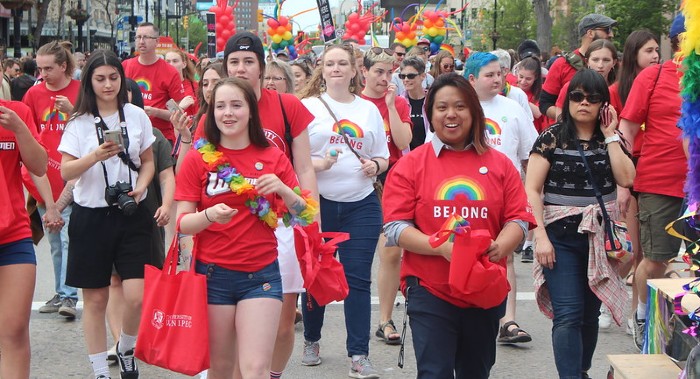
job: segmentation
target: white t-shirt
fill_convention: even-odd
[[[527,94],[520,88],[515,86],[511,86],[507,96],[507,98],[511,99],[517,102],[521,106],[531,122],[535,120],[531,110],[528,99]]]
[[[486,120],[486,135],[488,144],[492,147],[508,156],[518,171],[522,173],[522,168],[521,161],[528,159],[530,151],[538,135],[532,121],[528,119],[523,110],[518,103],[501,95],[497,95],[493,99],[486,101],[480,101]]]
[[[66,125],[58,151],[80,158],[89,154],[97,148],[99,144],[95,127],[94,116],[90,114],[84,114],[69,121]],[[152,129],[151,121],[143,110],[131,104],[125,104],[124,111],[129,141],[129,150],[130,158],[137,168],[141,166],[140,154],[150,147],[155,140]],[[102,165],[98,162],[83,173],[79,178],[73,191],[75,204],[85,207],[94,208],[107,207],[108,205],[105,199],[105,182]],[[129,182],[129,171],[131,174],[132,185],[135,186],[139,173],[130,170],[117,155],[104,161],[110,186],[118,181]],[[118,111],[114,114],[102,117],[105,124],[109,130],[120,130]],[[145,190],[138,202],[142,200],[148,195]]]
[[[301,101],[316,118],[308,127],[311,149],[311,155],[313,159],[322,159],[330,149],[342,149],[337,161],[330,169],[316,172],[316,177],[320,195],[329,200],[340,202],[350,202],[362,200],[372,192],[376,177],[366,177],[361,169],[361,162],[350,150],[340,133],[345,132],[351,144],[361,157],[368,159],[375,158],[389,159],[389,153],[383,119],[377,107],[372,103],[357,96],[352,103],[341,103],[331,99],[329,95],[323,94],[323,98],[334,113],[339,122],[340,127],[335,126],[335,121],[326,108],[318,98],[305,98]]]

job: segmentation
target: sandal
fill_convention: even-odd
[[[629,286],[633,286],[634,284],[634,271],[633,271],[629,273],[628,274],[626,278],[626,285]]]
[[[533,339],[528,333],[520,328],[518,324],[514,321],[510,321],[501,326],[499,332],[499,336],[497,341],[500,343],[522,343],[529,342]],[[508,330],[510,326],[516,326],[512,330]]]
[[[388,345],[399,345],[401,342],[401,337],[396,328],[394,324],[393,320],[390,320],[385,323],[380,323],[375,335],[384,341]],[[390,329],[388,333],[384,331],[388,330],[386,329]]]

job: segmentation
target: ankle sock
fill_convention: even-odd
[[[270,371],[270,379],[279,379],[282,377],[282,373],[284,372],[280,371],[281,372]]]
[[[352,355],[352,360],[353,362],[357,362],[358,361],[364,357],[366,356],[364,355]]]
[[[645,320],[646,318],[646,304],[639,301],[637,306],[636,315],[637,319],[640,320]]]
[[[119,353],[123,355],[125,353],[130,350],[134,350],[136,340],[136,336],[131,336],[126,334],[122,331],[121,330],[118,347]]]
[[[89,355],[89,359],[91,363],[95,377],[102,375],[109,377],[110,375],[107,359],[108,354],[106,350],[105,352],[98,353]]]

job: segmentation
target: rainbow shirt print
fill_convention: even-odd
[[[468,220],[471,219],[486,219],[488,216],[488,208],[482,202],[488,198],[483,188],[478,182],[467,176],[460,175],[449,178],[443,181],[438,185],[434,195],[435,202],[434,209],[434,217],[439,218],[447,218],[456,215]]]
[[[364,134],[363,130],[356,124],[346,119],[343,119],[337,122],[333,127],[333,132],[341,135],[346,135],[350,138],[363,138]]]
[[[52,107],[50,108],[46,108],[44,112],[41,115],[41,123],[40,127],[42,131],[46,130],[55,131],[60,131],[64,130],[64,129],[69,117],[67,113],[63,113]]]
[[[487,141],[488,144],[495,147],[501,145],[501,141],[502,129],[500,125],[494,120],[489,118],[485,118],[485,129]]]

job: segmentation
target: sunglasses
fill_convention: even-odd
[[[400,57],[404,56],[407,54],[405,53],[399,52],[395,52],[396,55]]]
[[[446,70],[451,69],[449,70],[454,69],[455,66],[453,65],[442,65],[442,68]]]
[[[591,104],[599,104],[602,100],[602,95],[595,93],[587,95],[582,91],[578,90],[574,90],[569,93],[569,100],[578,103],[582,102],[584,99]]]
[[[404,74],[400,73],[401,74],[398,74],[399,79],[404,80],[404,79],[408,79],[411,80],[416,78],[419,74],[415,73]]]
[[[607,34],[611,34],[613,30],[611,26],[607,27],[596,28],[593,30],[600,30],[606,32]]]
[[[393,49],[377,47],[371,47],[369,51],[376,55],[380,55],[383,53],[385,53],[389,55],[393,55],[394,53]]]

